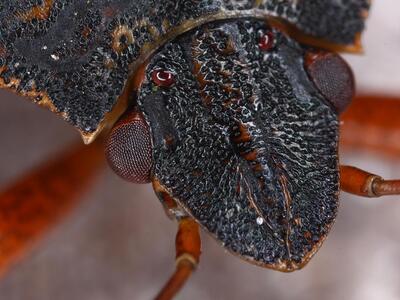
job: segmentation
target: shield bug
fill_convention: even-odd
[[[11,89],[58,114],[79,130],[86,143],[91,143],[102,133],[106,133],[106,155],[112,169],[123,178],[136,183],[151,182],[168,215],[178,220],[177,249],[177,271],[159,295],[159,299],[170,299],[198,264],[200,252],[199,226],[216,238],[228,251],[254,264],[286,272],[297,270],[306,264],[320,247],[335,220],[340,185],[339,170],[343,189],[366,196],[398,193],[398,182],[387,182],[378,177],[350,167],[339,167],[338,158],[339,114],[343,112],[353,97],[354,83],[350,68],[335,51],[356,51],[369,5],[368,0],[335,1],[163,1],[47,1],[3,1],[0,6],[0,87]]]

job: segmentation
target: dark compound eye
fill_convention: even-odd
[[[271,31],[267,31],[269,32],[262,33],[258,41],[259,48],[263,51],[267,51],[271,50],[274,46],[275,42],[275,38],[273,33]]]
[[[175,82],[175,77],[173,73],[169,71],[161,69],[157,69],[152,72],[152,79],[153,81],[157,86],[168,87],[174,84]]]
[[[343,112],[350,103],[354,95],[355,87],[354,77],[351,69],[344,59],[342,57],[335,53],[323,51],[307,51],[305,58],[305,67],[310,77],[323,96],[327,98],[336,109],[338,113]]]
[[[112,130],[107,140],[106,147],[106,156],[110,166],[116,174],[128,181],[135,183],[147,183],[151,181],[151,176],[153,164],[152,152],[151,135],[149,127],[140,113],[136,111],[132,111],[119,120]]]

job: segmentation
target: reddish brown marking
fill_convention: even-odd
[[[167,193],[163,193],[162,196],[163,200],[163,204],[169,209],[173,209],[177,208],[177,204],[176,203],[173,199],[173,198],[168,195]]]
[[[58,160],[50,163],[32,172],[8,188],[0,194],[0,230],[1,234],[0,245],[0,273],[2,274],[25,253],[32,244],[78,204],[82,193],[89,187],[103,162],[103,144],[96,143],[89,146],[80,146],[72,151],[65,154]]]
[[[398,158],[400,154],[400,98],[381,96],[359,96],[354,99],[349,107],[341,116],[340,141],[340,145],[341,149],[355,149],[366,150],[378,153],[382,153],[392,157]]]
[[[279,181],[284,195],[285,201],[285,209],[286,213],[285,222],[286,227],[285,242],[288,253],[288,256],[291,257],[291,253],[290,249],[291,243],[289,237],[290,239],[291,229],[291,222],[290,224],[291,218],[291,212],[292,198],[288,188],[288,184],[286,176],[280,173],[279,177]],[[278,167],[281,169],[281,166]]]
[[[170,29],[171,25],[169,20],[168,19],[164,19],[162,22],[162,28],[164,32],[166,32]]]
[[[199,82],[200,88],[200,93],[202,100],[203,105],[206,107],[210,107],[210,106],[212,102],[212,97],[206,95],[203,88],[205,87],[207,81],[205,79],[203,75],[199,73],[197,76],[197,81]]]
[[[238,126],[238,127],[240,133],[239,135],[232,138],[233,142],[238,143],[242,143],[251,141],[251,136],[249,132],[247,127],[243,124],[241,122]]]
[[[112,34],[112,45],[111,45],[114,51],[118,53],[121,53],[128,48],[128,46],[134,43],[134,38],[132,30],[126,25],[118,25],[114,30]]]
[[[110,58],[106,58],[104,62],[105,67],[108,69],[110,69],[110,70],[115,68],[116,66],[115,62],[111,59]]]
[[[314,63],[314,62],[320,58],[322,59],[324,56],[329,54],[330,53],[325,51],[319,50],[321,51],[309,51],[306,53],[304,63],[307,68]]]
[[[164,141],[167,146],[173,146],[175,142],[175,140],[173,136],[169,135],[165,135],[164,137]]]
[[[134,72],[127,81],[123,90],[121,94],[118,98],[117,102],[112,111],[108,112],[100,124],[97,130],[93,133],[85,135],[85,133],[81,132],[84,139],[85,143],[89,143],[93,141],[104,129],[110,129],[126,111],[128,107],[131,103],[132,97],[135,91],[139,90],[140,87],[145,77],[145,71],[147,67],[147,60],[137,67],[135,74]],[[115,67],[114,63],[111,59],[110,61],[104,61],[110,68]]]
[[[231,37],[229,37],[226,47],[222,49],[218,47],[218,45],[217,44],[213,44],[213,48],[219,53],[226,56],[234,54],[236,51],[236,49],[233,41]]]
[[[116,14],[117,13],[116,9],[110,6],[103,9],[103,16],[107,17],[108,18],[113,18]]]
[[[31,90],[28,92],[18,92],[19,95],[28,97],[33,99],[41,106],[49,110],[54,113],[55,113],[64,117],[64,113],[59,113],[57,109],[54,105],[48,94],[46,92],[38,91],[37,91],[35,86],[33,86]],[[10,78],[9,82],[7,84],[4,79],[0,77],[0,88],[4,88],[12,90],[13,92],[17,92],[17,88],[19,87],[21,80],[16,78]],[[0,67],[0,74],[2,74],[7,68],[5,67]],[[41,100],[36,100],[39,99]]]
[[[146,71],[148,63],[144,63],[137,69],[131,81],[132,89],[134,91],[139,91],[144,80],[146,75]]]
[[[241,191],[241,186],[240,177],[239,177],[236,184],[236,194],[239,195],[240,195]]]
[[[196,169],[192,171],[193,176],[199,177],[204,175],[202,171],[200,169]]]
[[[218,70],[217,73],[218,74],[222,76],[223,77],[228,78],[232,75],[231,71],[227,70]]]
[[[241,153],[241,155],[245,160],[250,161],[255,161],[257,158],[258,152],[255,150],[250,151],[252,152],[245,153]]]
[[[82,36],[87,39],[90,35],[92,31],[92,29],[90,27],[86,26],[82,31]]]
[[[224,92],[228,94],[235,94],[231,96],[234,98],[229,100],[232,103],[234,103],[234,101],[240,101],[242,97],[241,91],[238,89],[233,88],[231,85],[223,85],[221,86]],[[227,75],[221,74],[221,72],[218,73],[224,77],[228,78],[231,75]],[[236,96],[236,100],[235,98]]]
[[[43,0],[43,5],[39,6],[36,6],[32,8],[28,11],[24,13],[19,14],[19,17],[24,21],[28,22],[34,20],[32,19],[43,20],[47,20],[50,16],[52,7],[53,7],[54,0]]]
[[[172,218],[170,219],[175,219],[176,217],[175,212],[177,211],[178,207],[177,202],[170,196],[168,192],[161,184],[156,178],[153,178],[152,185],[153,183],[153,188],[155,192],[161,201],[163,205],[165,211],[168,217]]]
[[[257,173],[263,171],[263,168],[261,164],[257,163],[258,164],[252,165],[252,169]]]
[[[201,53],[201,51],[199,51],[198,46],[200,45],[200,41],[196,40],[193,45],[192,48],[192,55],[194,59],[193,61],[193,65],[194,69],[193,72],[199,84],[200,90],[200,94],[202,101],[203,105],[206,107],[210,107],[212,101],[211,97],[206,95],[204,91],[204,87],[206,86],[208,82],[201,73],[200,71],[202,66],[195,58],[199,56]]]
[[[165,212],[168,217],[172,220],[175,220],[176,218],[176,212],[180,211],[179,210],[179,208],[176,202],[169,194],[165,192],[160,192],[162,193],[157,193],[158,196],[161,201],[162,204]]]

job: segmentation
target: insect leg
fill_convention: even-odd
[[[400,98],[395,98],[380,96],[357,96],[349,107],[341,116],[340,148],[345,150],[352,149],[366,150],[383,154],[397,158],[400,154]]]
[[[357,195],[367,197],[378,197],[386,195],[400,195],[400,180],[384,180],[379,176],[351,166],[340,166],[340,177],[341,189],[346,192]]]
[[[176,269],[174,273],[166,284],[157,296],[155,300],[165,300],[172,299],[175,294],[179,291],[196,267],[199,261],[201,244],[199,230],[199,226],[193,219],[186,217],[179,220],[179,227],[176,238]]]
[[[11,265],[19,260],[35,241],[45,233],[73,208],[79,203],[80,196],[90,184],[104,161],[102,144],[95,143],[88,146],[80,145],[57,159],[31,172],[0,193],[0,275],[4,274]]]

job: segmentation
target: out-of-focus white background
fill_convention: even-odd
[[[150,299],[162,285],[174,267],[174,239],[176,227],[165,215],[150,186],[138,186],[123,182],[108,170],[101,175],[95,188],[86,196],[86,200],[77,211],[55,229],[18,265],[0,283],[0,299],[15,300],[69,300],[74,299],[97,300],[110,299],[117,300]],[[340,212],[331,234],[319,252],[305,269],[291,274],[284,274],[250,265],[227,253],[203,233],[203,254],[200,267],[177,299],[308,299],[333,299],[391,300],[400,299],[400,197],[380,199],[363,199],[342,194]],[[10,93],[0,91],[0,187],[5,186],[30,168],[49,158],[78,137],[74,130],[51,114]],[[354,69],[360,90],[387,93],[400,95],[400,2],[396,0],[374,1],[364,38],[365,56],[345,56]],[[356,165],[392,178],[400,176],[400,161],[391,161],[374,157],[364,153],[343,153],[342,161]]]

